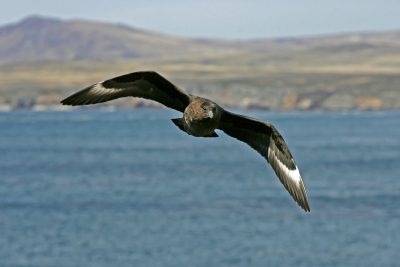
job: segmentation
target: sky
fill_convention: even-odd
[[[0,0],[0,25],[14,23],[30,15],[38,15],[66,19],[85,19],[125,24],[137,28],[184,37],[199,38],[242,39],[283,38],[357,32],[379,31],[400,29],[400,0],[274,0],[203,0],[199,1],[187,0],[172,0],[168,1],[154,0],[116,0],[110,1],[84,0]]]

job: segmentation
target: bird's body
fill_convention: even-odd
[[[296,164],[284,140],[274,126],[267,122],[233,113],[227,111],[211,100],[188,94],[155,72],[149,71],[131,73],[95,84],[80,91],[60,102],[65,105],[83,105],[100,103],[122,97],[130,96],[150,99],[161,103],[170,108],[183,112],[182,118],[172,119],[173,123],[186,133],[196,137],[218,137],[214,130],[218,129],[235,138],[247,144],[261,154],[269,163],[284,186],[296,201],[306,212],[310,211],[309,203],[305,187]]]
[[[212,101],[207,99],[198,97],[194,97],[194,98],[184,111],[183,116],[183,123],[185,131],[189,134],[196,137],[206,137],[213,133],[215,129],[219,126],[221,116],[223,112],[221,107]]]

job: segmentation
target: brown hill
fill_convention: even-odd
[[[313,37],[240,41],[185,39],[140,30],[124,26],[86,21],[65,21],[35,17],[31,17],[16,24],[0,27],[0,109],[5,106],[29,106],[36,101],[36,105],[57,105],[59,99],[95,82],[118,75],[139,70],[155,70],[178,84],[191,93],[209,97],[226,106],[245,108],[286,109],[324,109],[337,110],[360,109],[400,109],[400,31],[373,33],[363,33]],[[141,106],[143,102],[127,102],[111,102],[110,105],[120,105],[126,107]]]
[[[237,41],[202,39],[190,39],[171,36],[137,29],[122,25],[80,20],[69,20],[65,21],[34,16],[24,19],[17,23],[0,27],[0,64],[8,63],[50,60],[69,60],[78,59],[112,61],[129,60],[141,58],[148,58],[199,57],[224,54],[229,55],[246,52],[255,53],[264,53],[284,50],[313,49],[330,53],[335,53],[345,51],[351,52],[363,50],[380,48],[388,50],[400,48],[400,31],[377,33],[354,34],[301,38],[293,38]]]
[[[190,54],[205,54],[209,52],[223,51],[230,52],[222,42],[205,42],[169,36],[136,29],[127,26],[80,20],[64,21],[39,17],[30,17],[15,24],[0,27],[0,63],[6,63],[49,60],[68,60],[77,59],[100,60],[127,60],[137,58],[152,58],[180,56]]]

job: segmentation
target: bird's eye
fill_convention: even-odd
[[[203,110],[207,110],[206,107],[203,107]]]

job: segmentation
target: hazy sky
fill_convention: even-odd
[[[173,0],[169,1],[153,0],[116,0],[110,1],[88,0],[0,0],[0,24],[13,23],[29,15],[39,15],[56,17],[66,19],[80,18],[126,24],[135,27],[179,36],[241,39],[275,37],[287,37],[361,31],[368,31],[400,29],[400,0],[285,0],[241,0],[203,0],[199,1],[185,0]]]

